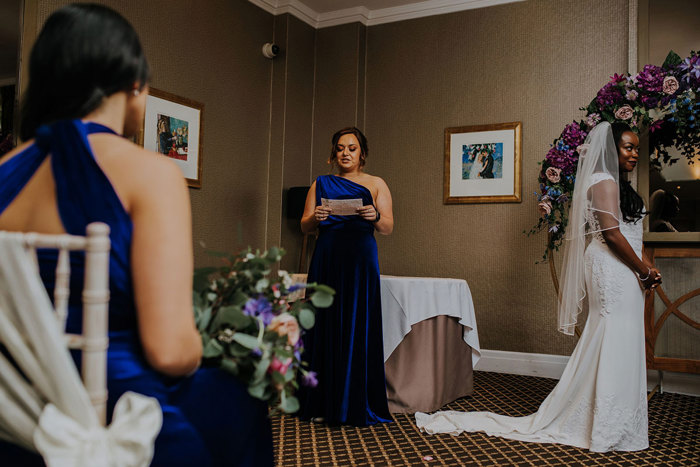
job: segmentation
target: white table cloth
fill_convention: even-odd
[[[385,361],[389,358],[396,348],[410,331],[412,326],[424,320],[442,315],[458,318],[464,328],[463,339],[472,348],[472,365],[476,364],[480,357],[480,350],[477,327],[471,293],[465,280],[446,278],[405,277],[382,275],[380,279],[383,328],[384,356]]]

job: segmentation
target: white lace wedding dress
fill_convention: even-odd
[[[589,314],[585,328],[558,384],[541,405],[536,413],[523,417],[509,417],[486,412],[469,412],[445,411],[432,414],[416,413],[416,421],[419,428],[428,433],[452,433],[483,431],[490,435],[530,442],[567,444],[600,452],[641,450],[648,447],[648,433],[643,312],[644,296],[634,272],[618,259],[607,247],[600,232],[595,232],[585,253],[585,274]],[[641,257],[642,241],[642,220],[635,223],[620,223],[620,230],[637,254]],[[591,223],[596,222],[589,213],[586,218]]]

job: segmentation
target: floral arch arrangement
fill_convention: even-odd
[[[621,121],[628,123],[637,133],[649,131],[650,163],[656,166],[675,163],[678,159],[669,155],[668,148],[677,147],[690,165],[700,160],[700,126],[697,121],[700,117],[700,54],[693,50],[687,58],[682,59],[671,50],[662,66],[647,65],[635,76],[614,74],[608,83],[600,89],[588,106],[579,109],[586,111],[585,118],[568,124],[554,141],[544,160],[540,163],[542,168],[538,177],[540,192],[536,193],[541,216],[528,235],[545,230],[549,233],[547,247],[543,257],[544,262],[551,259],[552,252],[557,250],[563,241],[568,219],[568,212],[575,181],[578,158],[577,150],[593,127],[603,120],[610,122]]]

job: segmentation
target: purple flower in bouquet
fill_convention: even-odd
[[[663,120],[657,120],[653,122],[649,127],[650,132],[654,132],[660,129],[663,124]]]
[[[578,122],[572,122],[566,126],[561,136],[562,141],[571,148],[575,148],[576,147],[583,143],[587,134],[580,126]]]
[[[620,74],[615,73],[614,75],[610,77],[610,83],[615,84],[621,83],[622,82],[626,82],[628,78],[627,78],[626,74],[618,75]]]
[[[570,152],[559,150],[555,147],[550,149],[546,156],[546,160],[550,165],[561,169],[563,174],[571,174],[576,170],[577,161]]]
[[[648,95],[643,95],[641,99],[643,105],[648,109],[656,108],[658,104],[659,100],[657,97]]]
[[[625,96],[627,100],[631,101],[635,101],[639,95],[638,91],[634,90],[635,89],[631,89],[627,91]]]
[[[318,384],[317,375],[314,371],[309,371],[302,375],[302,384],[305,386],[312,388],[316,387]]]
[[[589,130],[596,126],[599,122],[600,122],[601,118],[600,114],[596,113],[591,113],[591,114],[587,116],[586,121],[587,127],[588,125]]]
[[[615,104],[623,100],[622,91],[616,82],[611,81],[598,91],[596,98],[597,103],[602,107]]]
[[[263,295],[257,299],[249,299],[242,310],[245,315],[255,317],[260,317],[266,327],[270,324],[275,316],[274,312],[273,312],[271,303]]]
[[[663,83],[665,76],[665,71],[661,67],[653,65],[645,65],[642,71],[637,76],[637,85],[643,90],[649,92],[662,92],[663,88]]]
[[[683,81],[690,82],[691,78],[700,81],[700,56],[696,55],[692,55],[679,64],[679,69],[684,72]]]

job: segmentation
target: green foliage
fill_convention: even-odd
[[[210,253],[222,259],[222,266],[196,269],[193,279],[193,307],[197,328],[202,336],[203,348],[203,365],[216,366],[234,375],[247,384],[250,396],[267,401],[273,409],[291,413],[298,411],[299,403],[293,394],[298,387],[298,376],[311,376],[310,380],[316,380],[305,367],[306,363],[301,360],[303,349],[301,334],[314,326],[316,309],[332,305],[335,292],[332,288],[318,284],[294,284],[287,271],[279,271],[277,278],[270,278],[271,272],[284,254],[284,250],[274,247],[264,252],[247,249],[237,255],[218,252]],[[290,293],[306,288],[307,299],[290,299]]]

